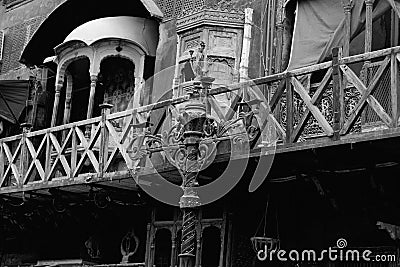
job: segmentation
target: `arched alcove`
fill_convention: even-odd
[[[70,63],[67,69],[67,74],[68,72],[72,79],[71,81],[73,85],[69,85],[68,75],[65,80],[67,84],[65,89],[67,92],[69,87],[71,89],[69,102],[70,108],[70,114],[69,121],[66,117],[65,109],[68,108],[68,103],[66,98],[64,108],[64,112],[59,111],[58,114],[64,113],[64,116],[65,122],[74,122],[86,119],[86,115],[88,106],[87,105],[89,97],[90,87],[90,76],[89,72],[90,62],[88,58],[84,57]],[[63,103],[61,98],[59,102]],[[67,96],[68,98],[68,91]]]
[[[155,252],[154,265],[152,266],[159,267],[169,267],[171,263],[171,251],[172,245],[171,240],[172,236],[170,231],[167,229],[161,229],[156,232],[155,239]]]
[[[21,62],[30,65],[38,65],[42,63],[45,58],[54,55],[54,47],[62,43],[66,36],[76,28],[85,23],[97,19],[107,17],[126,16],[144,18],[150,22],[154,21],[157,22],[163,17],[162,13],[155,3],[151,0],[130,1],[120,0],[115,0],[111,3],[105,0],[69,0],[59,5],[43,22],[27,44],[21,56]]]
[[[112,56],[104,59],[100,65],[100,71],[97,90],[98,93],[96,99],[94,107],[94,113],[95,115],[100,113],[99,104],[102,102],[112,104],[113,106],[111,110],[112,113],[126,110],[132,106],[135,90],[135,64],[129,59],[121,57]]]
[[[176,232],[175,243],[175,248],[176,246],[175,255],[175,263],[178,267],[179,263],[179,256],[181,252],[181,245],[182,233],[182,229],[180,229]]]
[[[204,267],[218,267],[219,265],[220,256],[221,240],[221,232],[219,228],[214,226],[209,226],[211,227],[207,227],[203,230],[202,237],[202,245],[201,266]]]

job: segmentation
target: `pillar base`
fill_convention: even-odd
[[[194,267],[195,265],[195,255],[188,253],[184,253],[186,254],[180,254],[178,255],[179,259],[179,267]]]

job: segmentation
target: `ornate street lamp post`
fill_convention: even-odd
[[[207,118],[206,115],[206,106],[201,97],[209,88],[203,87],[199,82],[195,82],[191,88],[189,88],[189,93],[196,97],[187,103],[184,109],[183,115],[179,117],[180,122],[183,127],[183,140],[185,148],[186,157],[186,161],[183,166],[183,185],[182,183],[183,194],[180,200],[180,207],[183,212],[182,232],[180,262],[180,267],[190,267],[195,266],[196,244],[196,230],[197,210],[201,204],[200,199],[196,190],[198,186],[197,177],[201,167],[199,160],[200,153],[199,148],[200,141],[205,134],[204,130]]]

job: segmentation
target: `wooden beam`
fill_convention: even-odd
[[[214,96],[211,96],[207,98],[208,101],[211,107],[216,113],[219,118],[223,121],[226,121],[225,114],[224,116],[223,112],[219,106],[216,102],[216,100]]]
[[[23,183],[25,184],[32,171],[34,166],[35,166],[42,181],[45,181],[46,179],[45,173],[43,168],[38,158],[44,146],[46,141],[46,137],[44,136],[39,146],[37,152],[35,149],[32,143],[29,139],[26,139],[26,142],[27,146],[32,158],[32,160],[29,167],[24,179]]]
[[[369,142],[377,140],[387,140],[396,138],[396,139],[400,138],[400,128],[392,128],[394,129],[379,130],[379,131],[364,133],[358,133],[342,137],[340,140],[334,142],[329,138],[321,138],[311,141],[289,144],[281,144],[276,147],[276,150],[271,148],[271,153],[278,155],[284,153],[290,153],[298,151],[302,151],[311,149],[335,147],[344,145],[351,146],[365,142]],[[103,177],[99,177],[95,174],[87,174],[71,179],[67,177],[61,177],[52,181],[30,183],[22,187],[12,186],[4,187],[0,188],[0,195],[32,191],[60,187],[79,185],[88,185],[98,183],[110,182],[110,178],[112,175],[114,181],[122,179],[131,179],[130,173],[126,170],[125,171],[109,173]],[[147,167],[140,170],[139,183],[149,183],[143,179],[151,180],[151,176],[155,174],[156,169]],[[241,159],[245,157],[260,157],[261,149],[255,149],[251,151],[250,155],[236,155],[233,160]],[[229,152],[225,154],[218,154],[215,160],[216,163],[226,161],[231,158],[231,153]],[[162,173],[177,170],[171,165],[160,167]],[[91,178],[89,183],[86,178]]]
[[[373,28],[372,30],[373,17],[372,19],[373,4],[375,0],[365,0],[366,10],[365,32],[365,52],[371,52],[372,48],[372,34]]]
[[[90,77],[90,90],[88,104],[87,115],[87,119],[89,119],[93,117],[94,100],[96,91],[97,80],[98,80],[97,74],[92,74]],[[92,127],[93,129],[93,125],[86,125],[85,134],[86,138],[88,138],[89,139],[91,132]]]
[[[399,73],[398,63],[395,54],[392,54],[391,57],[390,61],[391,65],[391,100],[392,108],[391,106],[392,112],[392,127],[397,127],[398,125],[398,121],[400,110],[400,102]]]
[[[390,127],[392,122],[390,117],[385,111],[378,101],[371,95],[373,91],[376,87],[389,62],[389,58],[387,56],[375,75],[373,81],[367,89],[360,79],[357,76],[349,67],[345,65],[341,65],[340,67],[343,72],[349,80],[356,88],[362,95],[362,97],[354,109],[348,120],[346,122],[341,131],[341,134],[346,134],[354,123],[356,118],[359,116],[365,104],[366,100],[368,103],[376,113],[383,121],[386,125]]]
[[[311,99],[311,103],[314,105],[318,103],[322,99],[323,95],[323,93],[329,84],[330,78],[331,80],[332,69],[330,68],[326,72],[324,77],[321,82],[316,91]],[[306,124],[311,116],[311,110],[307,109],[300,120],[298,124],[293,131],[291,139],[295,142],[297,141],[299,137],[301,132],[304,128]]]
[[[95,155],[93,151],[92,152],[93,147],[95,144],[95,142],[100,134],[100,129],[101,129],[98,125],[95,129],[93,134],[89,142],[87,141],[85,136],[83,132],[77,127],[76,129],[76,133],[83,146],[85,149],[76,168],[74,174],[73,172],[73,177],[77,177],[78,176],[80,171],[83,166],[84,161],[86,160],[86,156],[88,157],[92,164],[97,174],[99,171],[99,164]]]
[[[97,78],[97,74],[92,74],[90,77],[90,92],[88,105],[87,114],[87,119],[93,118],[92,117],[94,104],[94,99],[96,90]]]
[[[127,150],[125,146],[125,140],[128,134],[130,127],[125,130],[126,131],[122,133],[122,137],[120,138],[119,139],[118,134],[111,123],[108,121],[106,121],[106,126],[109,132],[110,139],[113,139],[116,146],[114,150],[118,149],[124,160],[128,168],[131,169],[133,166],[133,162],[129,155],[128,156]],[[111,162],[112,162],[113,158],[111,155],[110,158],[108,162],[107,163],[107,168]],[[114,156],[117,153],[113,153]]]
[[[238,104],[241,98],[241,89],[235,96],[232,102],[231,103],[230,108],[227,112],[226,116],[225,117],[227,121],[231,120],[236,112],[238,107]]]
[[[3,144],[4,143],[0,142],[0,187],[1,187],[4,180],[3,178],[5,169],[5,162],[4,151]]]
[[[57,155],[52,167],[51,168],[49,173],[47,179],[50,179],[50,177],[54,172],[56,169],[58,161],[60,161],[67,175],[70,173],[70,167],[64,154],[63,156],[63,152],[64,153],[72,133],[72,130],[70,130],[66,138],[62,147],[60,145],[54,134],[50,133],[50,138],[52,145],[55,149],[57,153]]]
[[[275,92],[271,99],[269,103],[271,113],[272,112],[273,112],[281,99],[286,87],[286,78],[281,80],[280,81],[276,91]]]
[[[8,145],[5,143],[3,143],[3,149],[8,160],[9,164],[4,174],[3,179],[0,184],[0,188],[2,185],[2,184],[10,171],[10,169],[15,178],[17,183],[19,184],[20,171],[18,169],[15,163],[16,160],[19,154],[22,147],[22,142],[21,140],[18,144],[17,148],[15,150],[13,155]]]
[[[342,117],[342,109],[344,105],[344,99],[342,96],[341,90],[342,90],[340,75],[340,69],[339,65],[340,55],[340,48],[335,48],[332,50],[333,64],[332,68],[333,70],[332,74],[333,84],[333,109],[334,131],[334,140],[336,140],[340,139],[340,132]]]
[[[73,78],[71,74],[67,72],[66,73],[66,82],[67,80],[66,89],[65,104],[64,111],[63,124],[67,124],[70,122],[71,104],[72,93],[73,83]]]
[[[59,106],[60,96],[63,85],[63,78],[57,76],[55,88],[55,96],[54,100],[52,116],[51,121],[51,127],[57,126],[56,125],[58,112]]]
[[[77,140],[76,127],[74,127],[70,130],[72,130],[71,137],[71,147],[70,170],[69,177],[72,178],[73,178],[76,168],[77,164],[78,154],[78,147]]]
[[[373,59],[382,57],[387,56],[393,53],[398,54],[400,51],[400,46],[395,46],[397,47],[393,47],[375,51],[370,52],[356,55],[342,58],[342,59],[340,63],[343,64],[348,64],[366,61],[368,61]]]
[[[353,5],[352,1],[348,0],[342,0],[343,8],[344,8],[345,22],[345,33],[343,49],[343,55],[345,56],[349,56],[350,45],[351,33],[351,13]]]
[[[333,130],[329,123],[325,118],[317,106],[316,106],[311,102],[311,98],[302,85],[295,77],[291,77],[291,82],[293,85],[295,90],[300,96],[317,121],[318,121],[318,124],[322,127],[324,131],[328,136],[332,136],[334,131]]]
[[[289,74],[286,79],[286,140],[285,140],[287,144],[291,143],[292,141],[291,139],[293,127],[293,119],[294,114],[293,101],[293,89],[291,85],[290,78]]]

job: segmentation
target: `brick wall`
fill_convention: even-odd
[[[41,23],[46,17],[52,11],[61,3],[66,0],[0,0],[0,28],[4,33],[3,59],[0,65],[0,73],[2,76],[19,67],[23,67],[23,65],[19,63],[20,56],[24,48]]]
[[[7,30],[5,34],[4,45],[3,62],[1,70],[1,74],[20,66],[19,60],[23,49],[34,33],[37,29],[44,18],[45,17],[41,16],[26,21],[11,27]]]

